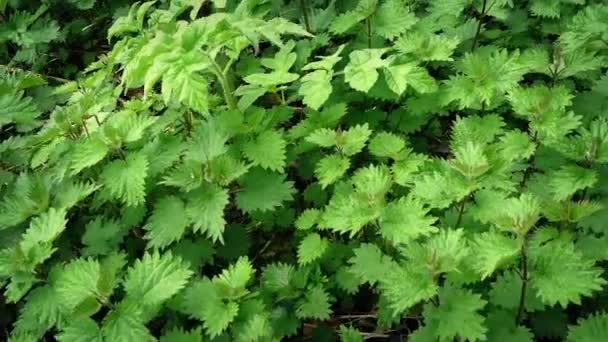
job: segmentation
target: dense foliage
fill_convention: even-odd
[[[0,298],[0,339],[12,341],[262,341],[301,340],[355,342],[367,339],[421,341],[608,341],[608,74],[608,4],[601,0],[167,0],[136,2],[119,0],[0,0]]]

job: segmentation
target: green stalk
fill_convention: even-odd
[[[455,227],[457,229],[461,223],[462,221],[464,210],[466,204],[468,199],[468,196],[464,198],[460,203],[458,211],[458,216],[457,221]]]
[[[227,75],[228,70],[223,70],[211,56],[207,55],[211,62],[212,71],[216,76],[222,88],[225,101],[229,109],[234,110],[232,109],[237,109],[237,103],[234,97],[233,93],[234,89]]]
[[[310,23],[308,15],[308,10],[306,4],[306,0],[300,0],[300,5],[304,20],[305,28],[307,32],[311,32]]]
[[[371,49],[372,47],[372,31],[371,20],[369,17],[366,19],[367,33],[367,38],[368,48]]]
[[[478,43],[479,38],[481,31],[482,23],[486,13],[487,0],[483,0],[481,14],[478,23],[476,31],[472,45],[471,52],[475,51],[476,48]]]
[[[528,257],[527,244],[524,236],[523,244],[520,252],[521,258],[521,273],[520,275],[522,282],[520,290],[520,295],[517,313],[516,320],[516,324],[520,323],[523,317],[525,310],[525,299],[527,291],[528,279],[529,281],[528,272]]]

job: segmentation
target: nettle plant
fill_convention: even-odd
[[[4,72],[0,87],[4,93],[0,171],[0,280],[10,341],[274,341],[298,339],[357,341],[395,337],[407,341],[529,341],[540,340],[597,341],[608,340],[605,268],[608,255],[607,169],[608,150],[608,6],[601,1],[553,0],[218,1],[166,1],[137,2],[108,28],[107,38],[113,46],[75,80],[54,88],[52,102],[36,90],[46,83],[37,73]]]

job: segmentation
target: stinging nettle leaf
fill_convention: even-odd
[[[185,206],[182,200],[175,196],[169,196],[159,199],[155,204],[154,209],[152,214],[144,227],[147,231],[145,238],[149,239],[148,248],[162,248],[182,238],[188,223]]]
[[[378,77],[378,69],[388,66],[388,61],[381,58],[387,51],[387,49],[365,49],[351,52],[349,56],[350,60],[344,70],[345,78],[346,82],[354,89],[363,92],[367,93],[377,81]]]

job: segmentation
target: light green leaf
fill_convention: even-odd
[[[229,137],[219,126],[216,121],[217,120],[211,120],[204,121],[195,129],[190,140],[188,141],[185,155],[188,159],[202,163],[208,163],[227,152],[228,148],[226,145]]]
[[[441,340],[451,340],[456,338],[461,340],[476,341],[484,341],[487,330],[484,323],[485,318],[480,313],[487,302],[479,295],[475,294],[468,290],[458,288],[451,286],[447,286],[439,289],[439,306],[435,306],[431,304],[426,304],[424,308],[425,326],[430,327],[434,331],[434,335]]]
[[[123,301],[116,306],[105,318],[103,322],[102,331],[104,337],[104,341],[127,342],[131,342],[135,341],[142,342],[154,342],[156,340],[150,333],[146,327],[142,318],[142,313],[137,304],[137,303]]]
[[[338,135],[336,142],[336,144],[343,154],[347,156],[351,156],[358,153],[362,151],[372,132],[369,128],[368,124],[364,123],[363,125],[356,125],[352,127]]]
[[[314,172],[322,187],[325,188],[335,182],[343,176],[346,172],[350,166],[350,160],[347,158],[336,154],[332,154],[324,157],[318,162]]]
[[[65,218],[66,213],[62,210],[57,210],[51,207],[48,211],[31,220],[29,227],[25,232],[20,243],[20,247],[22,252],[27,255],[37,246],[43,244],[48,244],[54,241],[65,228],[67,221]],[[44,260],[38,260],[41,262]]]
[[[515,239],[507,236],[496,231],[491,231],[478,234],[475,238],[473,249],[475,256],[475,269],[482,275],[482,279],[484,279],[491,275],[498,267],[513,261],[513,258],[520,252],[520,243]]]
[[[203,337],[200,328],[195,329],[188,332],[182,330],[178,328],[173,328],[162,336],[159,340],[161,342],[199,342],[203,341]]]
[[[600,312],[598,313],[592,314],[585,318],[580,318],[577,322],[577,326],[570,326],[569,328],[567,340],[569,342],[589,342],[602,341],[608,339],[608,314]]]
[[[88,298],[97,298],[97,287],[100,277],[100,266],[98,262],[92,259],[76,259],[62,268],[54,284],[55,290],[59,296],[62,303],[71,310]]]
[[[105,157],[109,151],[109,147],[97,136],[93,136],[82,141],[76,143],[74,149],[71,154],[71,163],[70,167],[73,174],[77,174],[82,170],[88,167],[95,165]]]
[[[401,53],[415,55],[418,60],[427,61],[451,61],[454,59],[451,56],[453,52],[460,42],[457,37],[450,37],[443,35],[430,33],[419,31],[413,31],[404,35],[396,41],[395,46]]]
[[[340,336],[341,342],[363,342],[364,340],[363,336],[359,331],[354,328],[345,326],[346,325],[341,325],[340,328]]]
[[[124,288],[128,297],[144,305],[153,306],[160,304],[170,298],[178,292],[185,286],[187,281],[193,273],[181,259],[173,256],[169,251],[160,256],[158,251],[145,253],[142,259],[137,260],[134,264],[127,272],[124,282]]]
[[[317,209],[307,209],[302,212],[298,218],[295,223],[295,227],[299,230],[307,230],[313,227],[318,221],[321,215],[321,211]]]
[[[530,261],[531,265],[530,276],[530,284],[537,292],[543,303],[550,305],[559,304],[564,307],[571,303],[580,305],[583,296],[591,296],[595,291],[600,291],[607,282],[601,276],[602,270],[596,267],[593,261],[584,259],[581,253],[575,250],[574,246],[571,242],[553,241],[530,250]]]
[[[243,190],[238,193],[236,197],[236,201],[239,208],[246,212],[250,212],[258,210],[263,211],[271,210],[280,206],[283,202],[291,199],[295,191],[293,186],[293,182],[289,181],[285,181],[285,175],[267,171],[260,168],[252,168],[246,175],[241,178],[241,183]]]
[[[426,69],[416,65],[415,63],[406,63],[408,64],[393,65],[385,66],[384,71],[385,79],[389,88],[398,95],[402,95],[408,85],[410,85],[420,93],[427,93],[436,91],[438,87],[435,80],[429,75]]]
[[[322,257],[329,245],[329,241],[316,233],[309,233],[300,243],[298,247],[298,263],[302,265],[308,264]]]
[[[230,265],[228,268],[223,270],[221,274],[213,278],[212,282],[216,288],[217,292],[222,298],[231,299],[237,299],[247,294],[248,292],[246,288],[247,284],[250,282],[254,272],[253,266],[247,257],[240,257],[235,264]]]
[[[366,243],[354,249],[354,254],[349,261],[351,266],[349,271],[354,274],[360,279],[361,283],[367,283],[373,285],[380,281],[386,279],[387,273],[391,272],[394,267],[400,267],[388,256],[383,254],[377,246],[373,244]]]
[[[188,202],[186,206],[187,216],[193,224],[195,232],[200,231],[204,233],[214,241],[223,241],[223,234],[226,222],[224,218],[224,210],[229,201],[228,190],[215,186],[206,186],[188,194]]]
[[[416,16],[408,11],[406,3],[401,0],[387,0],[379,6],[372,19],[374,33],[379,35],[386,39],[391,40],[405,32],[413,26],[417,21]]]
[[[333,73],[323,70],[316,70],[305,75],[301,80],[302,83],[297,94],[303,96],[303,103],[313,109],[318,110],[328,99],[332,92],[332,86],[331,84]]]
[[[61,342],[103,342],[103,338],[101,331],[99,327],[94,320],[87,318],[80,318],[71,322],[65,327],[61,333],[56,336],[57,340]]]
[[[306,292],[303,299],[298,302],[296,310],[296,316],[302,319],[306,319],[308,318],[320,320],[324,320],[330,318],[331,308],[330,297],[322,286],[318,285],[309,289]]]
[[[401,151],[405,148],[405,140],[398,136],[394,134],[386,132],[381,132],[374,136],[371,140],[368,147],[370,153],[376,156],[381,157],[390,157],[394,158]]]
[[[336,132],[332,130],[325,128],[321,128],[316,130],[306,137],[306,141],[324,147],[331,147],[336,145],[337,137],[338,136]]]
[[[598,178],[595,171],[575,165],[562,166],[559,170],[553,172],[550,174],[549,187],[554,199],[557,201],[563,201],[568,199],[578,191],[587,188],[591,187],[597,182]]]
[[[385,207],[379,221],[380,225],[380,234],[387,240],[395,245],[405,244],[422,236],[428,236],[437,231],[437,228],[433,226],[437,218],[427,216],[429,209],[426,209],[420,202],[407,198],[403,197],[398,200],[390,203]]]
[[[269,130],[263,132],[243,146],[243,153],[254,165],[258,165],[265,169],[277,171],[282,171],[285,166],[286,152],[286,142],[283,137],[282,133],[273,130]]]
[[[100,177],[105,188],[113,198],[119,199],[125,204],[131,206],[136,206],[145,202],[145,184],[148,166],[148,162],[143,154],[129,154],[125,160],[115,160],[105,166]]]
[[[149,218],[144,228],[147,232],[145,238],[149,240],[148,245],[149,248],[155,247],[162,248],[176,241],[181,239],[188,224],[188,220],[184,204],[182,200],[175,196],[165,196],[156,201],[152,215]]]
[[[378,74],[377,70],[388,65],[387,61],[382,59],[382,57],[387,51],[387,49],[365,49],[361,50],[357,50],[350,53],[350,60],[344,70],[345,80],[353,89],[367,93],[376,82],[378,78]]]

